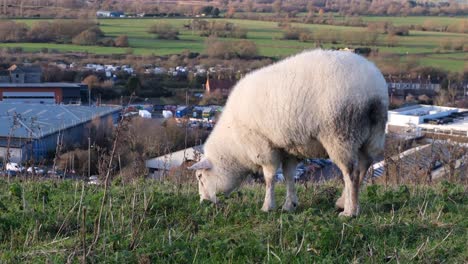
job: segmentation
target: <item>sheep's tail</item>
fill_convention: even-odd
[[[383,152],[384,148],[385,140],[385,130],[387,119],[388,106],[387,101],[377,98],[371,100],[368,107],[367,116],[370,126],[369,133],[368,137],[363,146],[366,150],[367,154],[374,158]]]

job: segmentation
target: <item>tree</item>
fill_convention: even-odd
[[[19,42],[26,41],[28,30],[27,26],[23,23],[17,23],[13,21],[0,21],[0,42]]]
[[[98,87],[100,83],[100,82],[97,76],[93,75],[88,75],[87,77],[83,79],[82,83],[83,83],[87,85],[89,90],[91,90]]]
[[[72,42],[73,44],[82,45],[96,45],[100,37],[104,36],[103,35],[102,31],[97,27],[93,27],[95,28],[88,29],[73,37]]]
[[[258,50],[256,45],[253,41],[247,40],[242,40],[237,42],[233,45],[233,49],[237,56],[242,59],[249,59],[258,56]]]
[[[273,11],[278,14],[280,14],[282,9],[282,0],[276,0],[272,5]]]
[[[139,78],[136,76],[132,76],[128,79],[127,84],[127,89],[130,94],[134,94],[138,95],[140,91],[141,85]]]

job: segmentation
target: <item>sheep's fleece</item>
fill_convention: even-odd
[[[199,181],[200,198],[217,202],[216,193],[220,192],[229,193],[241,184],[242,180],[251,172],[262,171],[265,179],[266,192],[262,210],[266,212],[275,208],[274,189],[276,169],[282,166],[287,188],[286,200],[282,208],[288,211],[297,207],[297,198],[294,183],[294,172],[300,158],[329,157],[342,171],[345,185],[342,196],[336,201],[336,206],[342,209],[341,216],[354,216],[359,213],[358,194],[361,181],[376,155],[382,152],[384,144],[385,125],[387,120],[388,101],[387,86],[382,75],[375,65],[359,55],[346,51],[331,51],[318,49],[304,52],[253,72],[241,79],[232,91],[219,121],[204,146],[205,158],[192,166]]]

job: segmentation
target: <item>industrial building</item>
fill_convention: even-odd
[[[12,103],[30,103],[53,104],[80,104],[87,96],[87,85],[78,83],[0,83],[0,101]]]
[[[39,160],[47,157],[54,153],[59,142],[68,146],[79,145],[85,141],[84,138],[86,130],[91,123],[109,122],[116,123],[121,111],[121,107],[111,106],[103,106],[95,107],[71,105],[34,104],[14,103],[0,102],[0,159],[6,160],[8,152],[9,154],[9,161],[16,162],[21,162],[30,159]]]
[[[419,136],[426,134],[431,134],[444,135],[456,137],[468,138],[468,109],[464,109],[451,107],[447,107],[428,105],[421,105],[419,104],[388,111],[388,118],[387,129],[391,132],[400,132],[413,133]]]

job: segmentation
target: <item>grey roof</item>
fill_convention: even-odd
[[[121,106],[91,106],[65,105],[32,104],[20,103],[10,103],[0,102],[0,137],[8,137],[10,134],[10,130],[12,130],[11,136],[15,138],[40,138],[54,133],[58,131],[84,123],[89,121],[96,117],[103,116],[108,114],[117,112],[121,110]]]
[[[43,83],[0,83],[0,88],[10,88],[14,87],[27,88],[79,88],[85,85],[86,84],[76,83],[71,83],[51,82],[47,82]]]
[[[26,73],[41,73],[42,71],[41,67],[38,65],[30,65],[26,66],[24,65],[20,66],[16,65],[13,65],[10,67],[11,71],[18,71]]]

